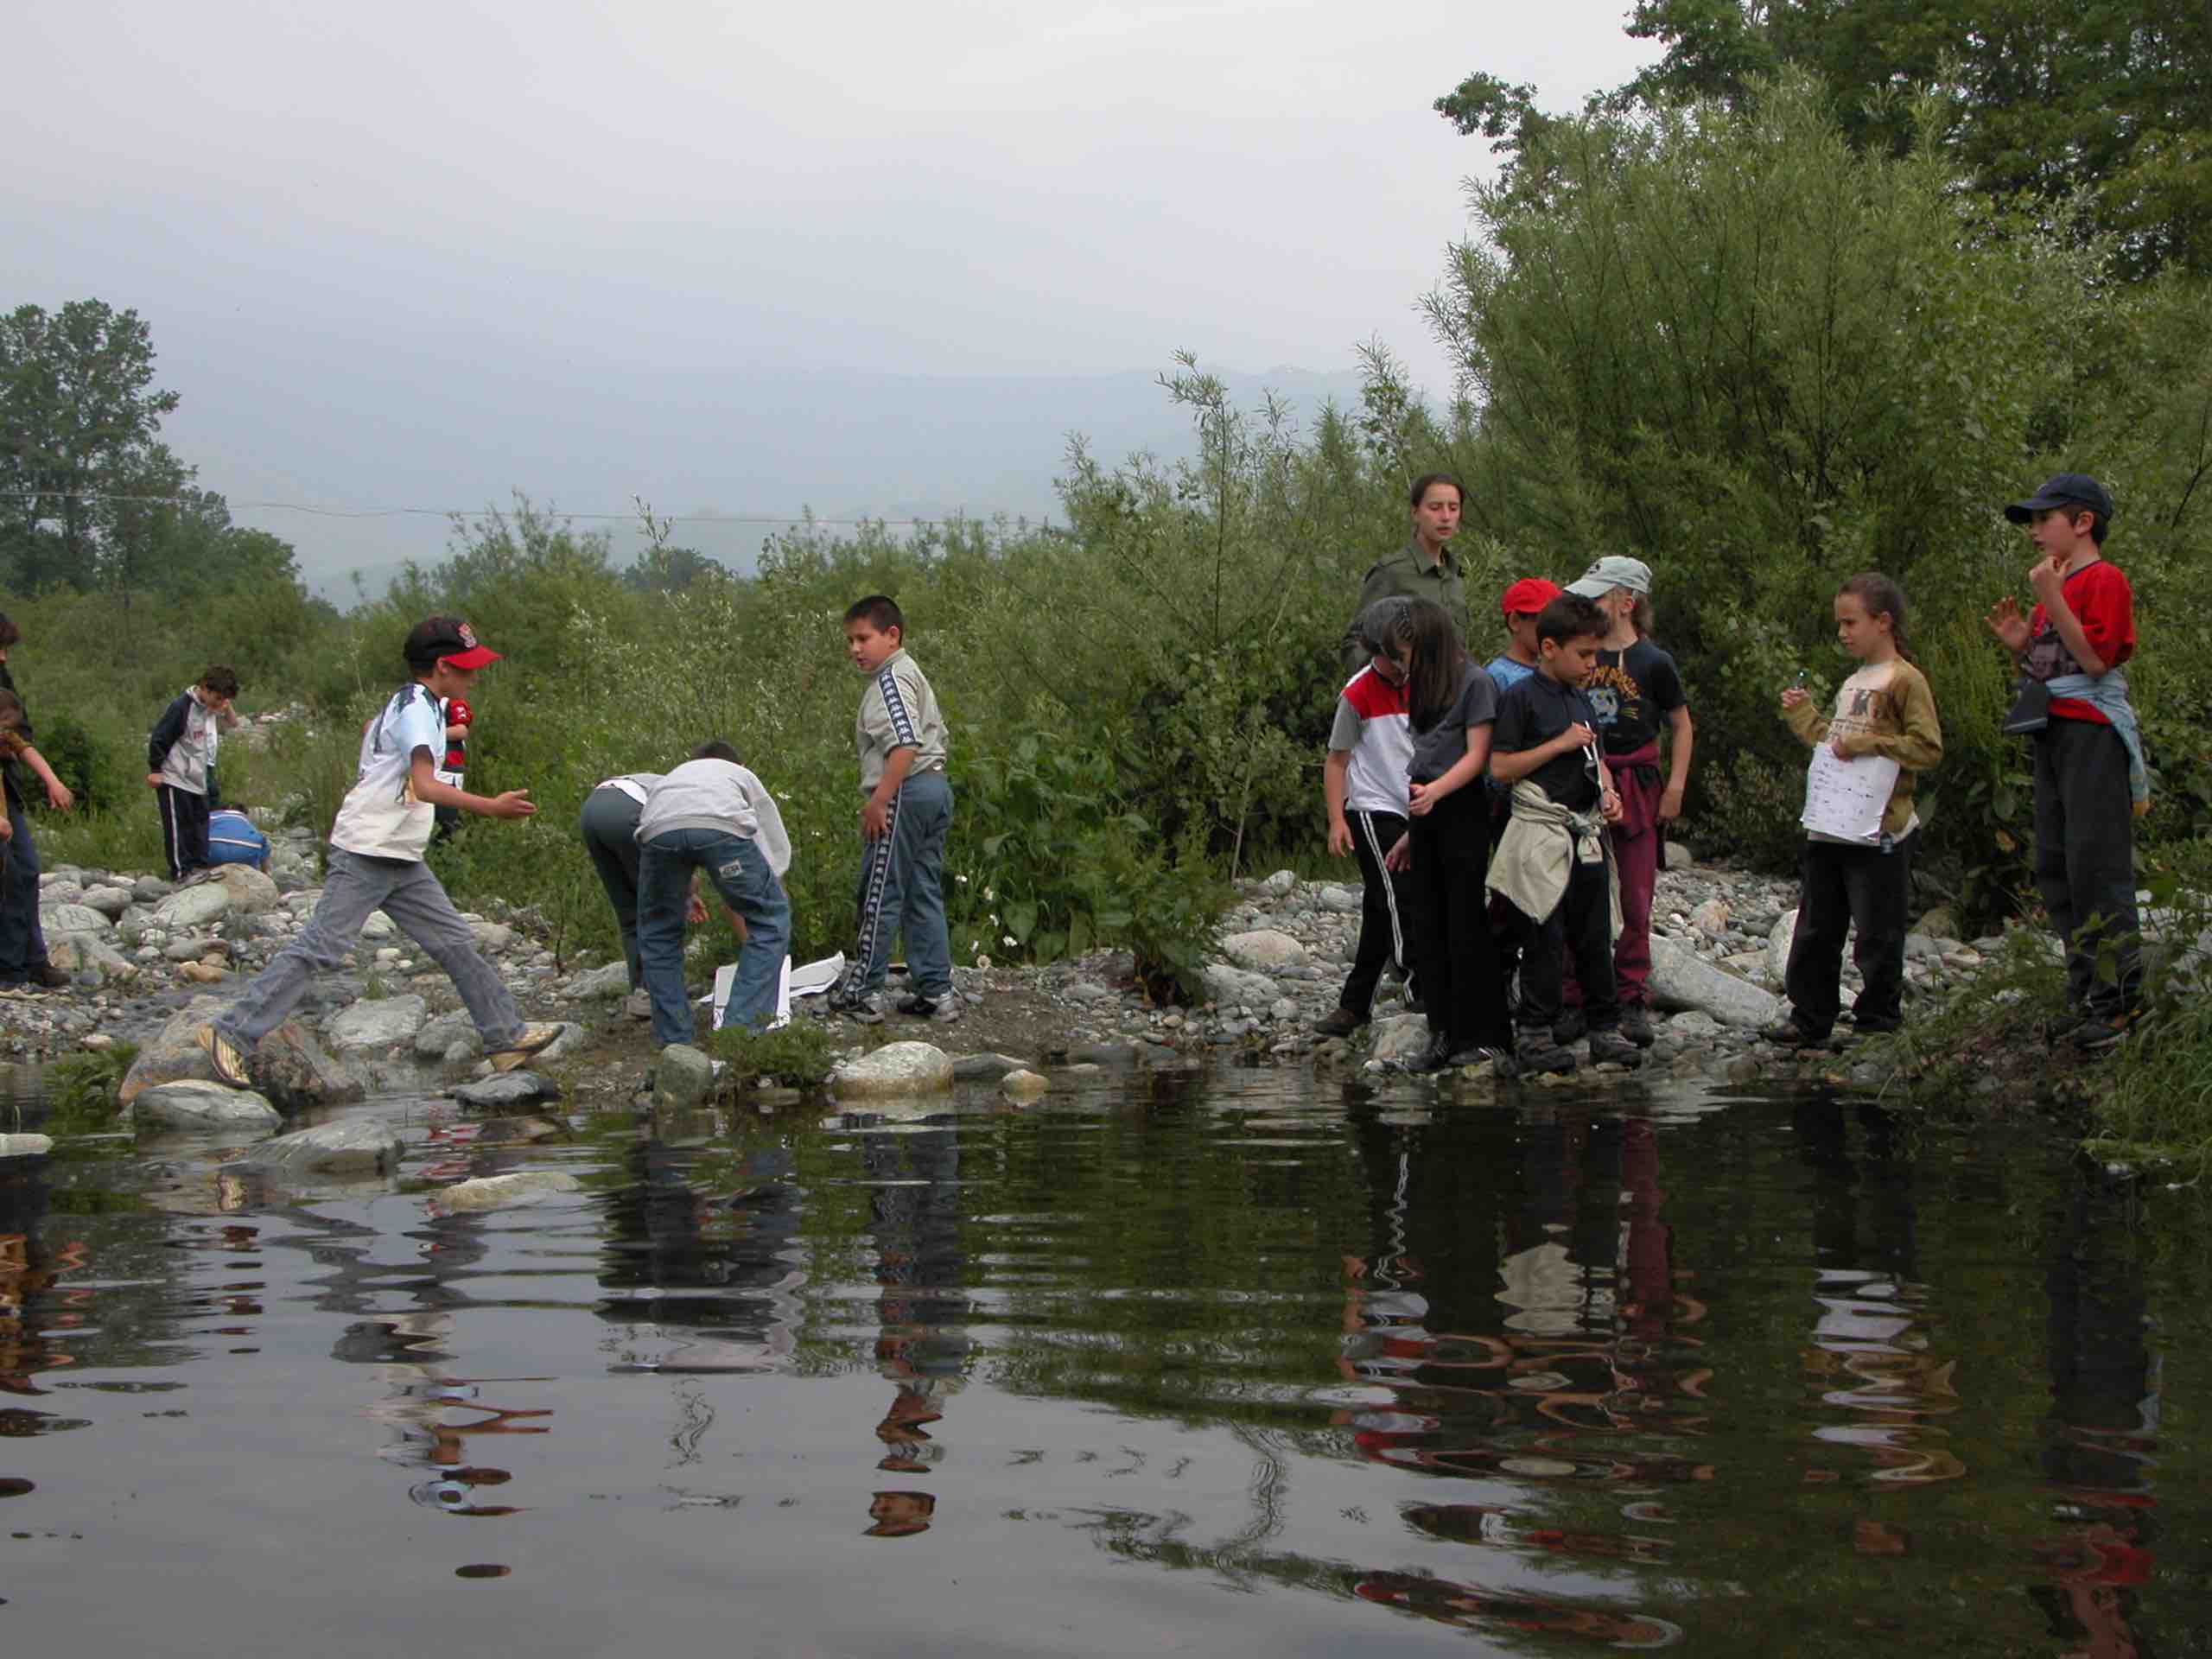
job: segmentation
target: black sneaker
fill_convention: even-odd
[[[1496,1063],[1505,1051],[1488,1045],[1471,1044],[1452,1051],[1445,1065],[1452,1069]]]
[[[1552,1025],[1551,1034],[1554,1042],[1561,1047],[1567,1047],[1584,1038],[1587,1030],[1586,1014],[1580,1007],[1563,1008]]]
[[[2138,1016],[2132,1011],[2110,1015],[2088,1014],[2069,1034],[2068,1040],[2077,1052],[2092,1054],[2106,1052],[2121,1044],[2132,1032]]]
[[[1592,1064],[1610,1063],[1633,1069],[1641,1065],[1644,1058],[1643,1052],[1618,1029],[1592,1030],[1588,1035],[1588,1052]]]
[[[1318,1034],[1325,1037],[1347,1037],[1368,1023],[1368,1017],[1351,1008],[1339,1005],[1315,1024],[1314,1029]]]
[[[2091,1022],[2093,1016],[2086,1010],[2069,1007],[2062,1014],[2052,1016],[2043,1025],[2043,1034],[2045,1041],[2054,1046],[2069,1040],[2078,1029]]]
[[[1404,1063],[1404,1070],[1415,1075],[1429,1075],[1445,1070],[1450,1065],[1452,1049],[1448,1038],[1439,1033],[1419,1056]]]
[[[1825,1049],[1833,1046],[1831,1034],[1825,1033],[1815,1033],[1799,1023],[1793,1014],[1778,1024],[1762,1029],[1759,1034],[1763,1040],[1777,1046],[1796,1049]]]
[[[1648,1007],[1642,1003],[1627,1003],[1622,1007],[1619,1030],[1622,1036],[1640,1050],[1653,1046],[1656,1038]]]

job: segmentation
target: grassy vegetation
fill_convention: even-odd
[[[741,1094],[749,1091],[763,1079],[778,1085],[812,1090],[827,1082],[839,1050],[829,1031],[812,1019],[798,1018],[779,1029],[756,1034],[734,1027],[713,1032],[709,1048],[714,1058],[725,1061],[724,1094]]]

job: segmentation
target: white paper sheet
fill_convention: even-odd
[[[846,963],[842,952],[795,969],[787,955],[781,963],[775,1014],[768,1028],[776,1030],[789,1022],[792,997],[822,994],[832,988],[842,974]],[[729,963],[717,969],[710,996],[714,1027],[720,1027],[734,980],[736,964]]]
[[[1806,804],[1800,822],[1807,830],[1842,840],[1872,844],[1879,839],[1881,822],[1900,771],[1897,761],[1881,756],[1859,756],[1847,760],[1838,758],[1825,742],[1815,747],[1808,767]]]

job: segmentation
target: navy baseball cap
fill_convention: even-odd
[[[2088,507],[2108,522],[2115,512],[2112,499],[2103,486],[2089,475],[2075,473],[2062,473],[2052,476],[2029,499],[2007,505],[2004,510],[2006,518],[2018,524],[2030,524],[2037,513],[2063,505],[2075,505]]]

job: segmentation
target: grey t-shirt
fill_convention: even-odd
[[[1440,777],[1466,754],[1466,728],[1495,721],[1498,696],[1494,681],[1482,667],[1471,660],[1463,663],[1455,696],[1434,724],[1425,729],[1416,724],[1413,728],[1413,753],[1409,766],[1409,778],[1415,782],[1428,782]]]

